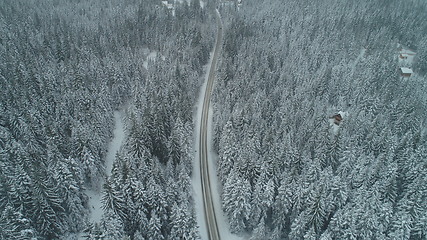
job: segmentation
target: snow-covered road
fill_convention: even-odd
[[[228,221],[225,217],[221,209],[221,203],[218,188],[218,183],[216,175],[216,162],[217,156],[211,151],[212,129],[212,110],[209,106],[211,90],[212,91],[215,68],[215,64],[217,60],[222,43],[222,24],[219,12],[217,10],[218,28],[218,34],[213,54],[211,56],[210,64],[208,65],[206,78],[199,97],[196,128],[196,154],[194,166],[194,174],[192,179],[195,195],[197,218],[200,228],[201,237],[206,240],[223,239],[231,240],[239,238],[231,234],[229,230]]]

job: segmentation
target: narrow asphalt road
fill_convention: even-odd
[[[221,240],[219,231],[212,197],[212,193],[209,172],[209,166],[207,146],[207,135],[208,123],[209,109],[211,94],[215,77],[216,62],[221,48],[223,35],[223,29],[221,17],[217,10],[216,13],[218,28],[214,50],[214,54],[212,60],[209,72],[204,98],[200,125],[199,146],[200,174],[203,200],[204,216],[208,236],[208,240]]]

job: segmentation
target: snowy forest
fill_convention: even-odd
[[[188,0],[163,2],[159,0],[2,0],[0,7],[0,239],[109,239],[155,240],[170,239],[200,239],[191,179],[193,172],[197,102],[215,39],[216,21],[212,13],[218,7],[224,21],[224,42],[218,64],[212,102],[213,114],[213,149],[218,154],[217,171],[222,209],[233,233],[244,239],[257,240],[308,239],[427,239],[427,0],[274,0],[212,1]],[[126,138],[114,160],[111,175],[106,173],[105,159],[113,132],[115,111],[122,112]],[[91,211],[86,190],[102,191],[103,218],[97,223],[89,222]],[[400,67],[411,68],[414,73],[409,77],[401,77]],[[405,60],[401,52],[410,50],[413,57]]]
[[[197,239],[199,234],[195,218],[190,179],[192,171],[193,120],[194,104],[204,77],[204,67],[208,62],[214,39],[215,21],[208,12],[212,6],[206,4],[203,9],[198,0],[176,4],[173,12],[154,0],[70,0],[9,0],[0,2],[0,183],[0,239],[76,239],[77,234],[83,232],[84,239]],[[100,187],[100,179],[105,178],[104,161],[113,126],[113,111],[123,109],[126,137],[125,142],[116,157],[111,176]],[[87,221],[90,210],[84,189],[101,189],[105,192],[102,201],[105,213],[100,223],[94,225]]]
[[[215,147],[219,154],[218,175],[222,185],[222,207],[230,222],[231,230],[251,240],[270,239],[427,239],[427,78],[427,2],[419,0],[377,0],[343,1],[323,0],[319,1],[299,0],[245,0],[241,6],[222,8],[226,28],[224,48],[214,94]],[[399,61],[399,51],[403,47],[416,52],[412,63]],[[401,77],[398,71],[399,67],[412,67],[414,74],[408,78]],[[343,120],[338,124],[330,123],[330,117],[340,112]]]

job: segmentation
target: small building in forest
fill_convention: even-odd
[[[339,125],[343,119],[342,115],[338,113],[338,114],[333,115],[331,118],[332,119],[334,124]]]
[[[174,7],[173,3],[171,3],[168,1],[161,1],[164,7],[165,6],[167,9],[172,10],[174,9]]]
[[[401,63],[405,63],[403,64],[410,67],[414,61],[414,59],[416,54],[417,53],[407,48],[401,47],[399,48],[398,57],[398,61]]]
[[[406,53],[402,53],[399,55],[400,59],[408,59],[409,55]]]
[[[401,66],[400,71],[401,76],[406,77],[410,77],[413,73],[412,69],[406,67],[402,67]]]

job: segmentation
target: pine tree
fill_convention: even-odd
[[[251,237],[250,240],[261,240],[266,238],[267,236],[265,222],[263,218],[259,221],[256,222],[259,222],[258,226],[254,229]]]
[[[31,225],[31,221],[23,216],[21,212],[14,209],[9,205],[7,205],[2,212],[0,216],[0,239],[13,239],[32,240],[37,239],[38,233]]]
[[[125,236],[123,228],[123,224],[115,213],[111,210],[108,210],[104,211],[103,217],[100,224],[103,234],[106,239],[121,239]]]
[[[114,184],[108,180],[104,183],[103,190],[104,188],[104,194],[102,197],[102,202],[104,211],[112,211],[120,217],[122,221],[126,220],[127,216],[126,211],[126,205],[123,194],[115,188],[115,184]]]
[[[164,237],[161,231],[162,226],[161,225],[160,219],[157,215],[155,211],[154,210],[150,213],[151,217],[148,225],[147,239],[150,240],[160,240],[164,239]]]
[[[417,49],[417,53],[416,58],[415,65],[414,67],[418,70],[420,74],[424,74],[424,76],[427,72],[427,46],[426,48],[427,38],[425,37],[422,39],[421,39],[418,45],[419,47],[419,49]]]
[[[100,240],[105,239],[105,236],[98,223],[94,223],[96,224],[91,224],[84,230],[85,234],[85,238],[88,240],[92,239],[96,240]]]
[[[225,180],[229,175],[233,167],[235,161],[237,160],[238,150],[237,146],[235,145],[236,141],[236,137],[233,126],[231,121],[228,121],[224,128],[221,139],[219,144],[220,152],[221,152],[218,167],[220,179],[223,179],[223,184],[225,184],[224,178]]]
[[[229,219],[230,223],[230,228],[232,232],[238,233],[244,231],[248,226],[249,216],[250,218],[251,205],[250,201],[251,197],[251,188],[248,180],[242,179],[238,174],[234,168],[224,187],[223,204],[225,212]]]
[[[68,213],[66,218],[69,225],[71,231],[77,231],[81,229],[82,223],[81,215],[83,214],[84,210],[80,193],[82,186],[81,186],[83,181],[82,178],[74,173],[75,169],[74,169],[76,162],[73,158],[70,158],[57,162],[57,165],[49,167],[54,174],[53,177],[58,184],[59,188],[57,193],[65,200],[63,205],[66,212]]]
[[[63,207],[63,201],[55,188],[49,182],[49,180],[40,178],[40,175],[33,179],[35,181],[32,201],[33,205],[27,210],[30,212],[30,216],[34,223],[40,234],[48,238],[54,238],[59,236],[62,232],[66,230],[64,225],[65,211]]]

